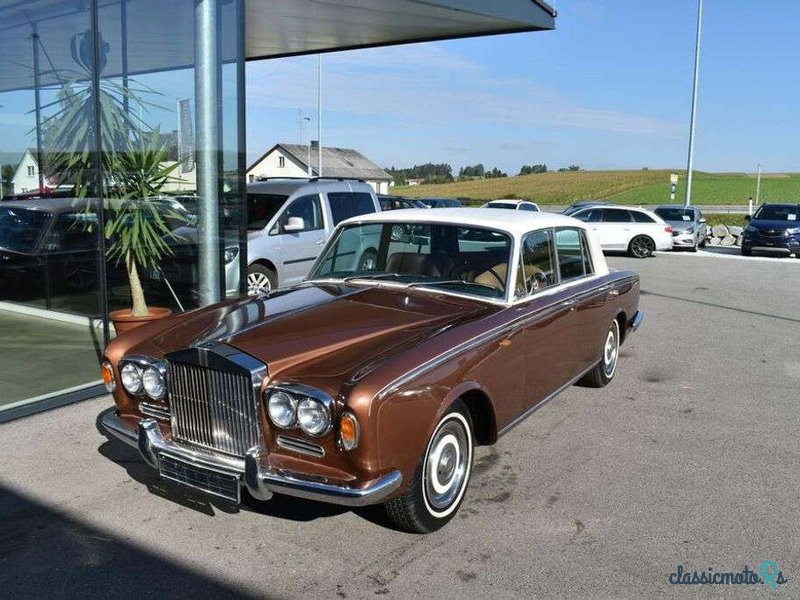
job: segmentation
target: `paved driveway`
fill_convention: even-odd
[[[646,323],[624,348],[617,379],[602,391],[573,387],[504,437],[496,447],[479,451],[472,486],[460,513],[446,529],[429,536],[411,536],[385,528],[376,510],[353,512],[293,499],[280,499],[233,514],[159,480],[129,448],[104,440],[93,421],[110,400],[99,399],[0,426],[0,597],[217,597],[234,594],[273,598],[526,598],[537,597],[618,598],[678,595],[746,597],[772,589],[676,589],[666,581],[679,563],[690,569],[738,570],[774,559],[789,579],[783,597],[800,596],[800,503],[797,497],[800,480],[800,409],[800,261],[753,262],[704,257],[662,255],[643,261],[611,257],[612,266],[639,268],[642,274]]]

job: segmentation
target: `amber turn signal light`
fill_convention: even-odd
[[[112,392],[116,389],[116,383],[112,366],[108,361],[104,361],[101,366],[101,374],[102,380],[106,387],[107,391]]]
[[[343,448],[348,451],[357,447],[359,440],[359,427],[358,422],[355,416],[348,412],[342,414],[340,421],[340,440]]]

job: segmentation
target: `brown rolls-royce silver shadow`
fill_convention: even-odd
[[[359,217],[340,223],[304,282],[260,296],[233,300],[148,324],[116,338],[107,348],[102,373],[117,406],[100,419],[106,432],[137,448],[147,462],[165,478],[238,503],[245,491],[259,501],[278,493],[350,506],[383,503],[391,520],[401,529],[418,533],[436,530],[455,516],[469,484],[475,446],[495,444],[497,438],[572,383],[603,387],[615,377],[621,344],[641,324],[638,275],[630,271],[609,271],[598,243],[582,222],[560,215],[467,209],[402,210]]]

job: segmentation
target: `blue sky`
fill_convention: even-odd
[[[323,57],[324,113],[323,144],[357,148],[382,166],[406,166],[427,162],[449,162],[455,168],[479,162],[516,174],[522,164],[546,163],[551,169],[575,163],[587,169],[642,168],[680,168],[685,167],[697,1],[561,0],[556,31],[481,38],[328,54]],[[768,172],[800,171],[800,101],[800,38],[795,31],[800,20],[800,3],[788,1],[706,0],[695,168],[712,171],[754,171],[759,161]],[[298,108],[313,120],[302,142],[316,136],[317,58],[312,56],[247,63],[247,127],[248,159],[254,159],[278,141],[299,142]],[[0,95],[0,153],[34,145],[31,91]],[[174,101],[193,94],[192,72],[187,70],[137,77],[141,83],[159,90],[165,110],[149,119],[168,130],[178,127]],[[232,77],[226,75],[225,93],[234,92]],[[45,102],[53,97],[53,91],[43,92]]]
[[[516,173],[521,165],[544,162],[551,168],[575,163],[589,169],[683,167],[686,159],[696,8],[694,0],[661,1],[560,1],[556,31],[364,50],[324,55],[324,89],[323,140],[324,144],[358,148],[382,166],[405,166],[425,162],[449,162],[455,167],[480,162]],[[787,1],[706,0],[695,167],[715,171],[754,171],[758,161],[769,171],[800,171],[800,120],[798,116],[800,42],[795,29],[800,20],[800,5]],[[316,56],[248,63],[248,155],[251,159],[276,141],[299,141],[298,108],[316,121]]]

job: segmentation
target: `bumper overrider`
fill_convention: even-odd
[[[155,419],[145,418],[137,422],[133,419],[121,417],[115,410],[108,410],[101,418],[101,426],[110,435],[138,449],[145,461],[160,472],[163,477],[230,500],[238,501],[241,487],[245,487],[251,496],[259,500],[268,500],[276,493],[345,506],[356,507],[379,503],[396,491],[402,483],[402,475],[398,470],[372,480],[352,485],[331,484],[322,478],[271,468],[268,462],[269,452],[263,448],[255,447],[248,451],[243,459],[219,454],[166,439]],[[224,488],[231,481],[232,489]]]

